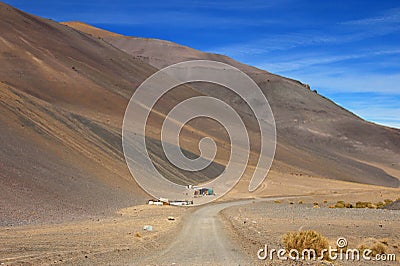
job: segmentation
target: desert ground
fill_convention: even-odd
[[[332,197],[328,195],[320,195],[316,197],[297,197],[286,199],[261,202],[255,201],[247,205],[233,207],[223,210],[220,215],[226,226],[231,231],[227,234],[233,238],[235,243],[247,252],[254,260],[253,265],[291,265],[321,265],[325,262],[299,261],[281,261],[275,255],[274,259],[258,260],[256,255],[258,250],[268,245],[269,250],[284,248],[283,238],[286,233],[313,230],[320,233],[328,239],[331,246],[335,248],[337,239],[344,237],[348,243],[348,248],[357,248],[366,243],[384,243],[386,254],[395,254],[398,259],[394,262],[330,261],[326,261],[325,265],[395,265],[399,263],[400,244],[399,231],[400,212],[396,210],[368,209],[340,209],[327,207],[336,202],[338,198],[345,199],[359,200],[369,198],[373,193],[356,195],[352,194],[338,194],[338,197]],[[314,208],[313,202],[320,200],[319,208]]]
[[[167,245],[166,241],[172,238],[182,224],[185,216],[194,210],[187,208],[179,208],[168,206],[158,206],[138,205],[138,206],[122,209],[111,216],[94,218],[77,222],[59,223],[50,225],[46,224],[42,225],[1,227],[0,232],[1,245],[0,256],[0,265],[47,265],[52,264],[87,265],[111,264],[115,265],[126,264],[135,265],[137,260],[141,257],[155,253]],[[153,231],[143,231],[145,225],[153,225]],[[175,217],[173,221],[167,219],[171,216]]]
[[[301,194],[300,183],[296,185],[282,184],[282,190],[278,191],[272,185],[269,191],[270,195],[265,198],[256,197],[241,200],[224,198],[216,203],[198,207],[181,207],[140,205],[122,209],[111,215],[93,217],[89,219],[49,224],[14,226],[1,226],[0,231],[0,240],[3,244],[0,248],[0,264],[5,265],[48,265],[52,264],[69,265],[202,265],[262,265],[266,262],[281,265],[280,261],[261,261],[257,259],[257,250],[267,244],[273,247],[282,247],[282,237],[286,232],[301,230],[314,230],[321,233],[334,243],[338,237],[345,237],[351,246],[355,247],[369,239],[384,241],[388,246],[387,251],[399,255],[400,210],[368,209],[330,209],[329,206],[341,200],[348,202],[367,201],[374,202],[398,198],[400,194],[398,189],[381,188],[368,185],[361,185],[356,189],[349,188],[349,182],[315,179],[321,187],[317,190]],[[142,230],[145,225],[153,225],[153,231]],[[283,195],[286,186],[293,194]],[[313,208],[315,202],[319,203],[319,208]],[[390,262],[381,265],[396,265]],[[167,219],[171,216],[175,217],[173,221]],[[341,262],[334,265],[346,265]],[[335,190],[333,193],[328,187]]]
[[[0,2],[0,265],[253,265],[259,263],[254,252],[265,244],[282,245],[282,236],[290,230],[315,229],[333,242],[339,236],[347,237],[351,245],[357,245],[369,238],[384,242],[388,251],[399,253],[399,210],[328,208],[339,200],[354,204],[358,201],[376,203],[389,199],[394,200],[400,197],[400,130],[368,122],[314,91],[307,84],[241,63],[223,55],[207,53],[167,41],[127,36],[105,31],[80,22],[61,23],[29,14]],[[200,183],[217,177],[227,164],[231,147],[223,127],[206,119],[195,119],[184,126],[179,137],[183,151],[199,156],[199,140],[207,135],[215,140],[218,150],[215,162],[203,172],[188,173],[170,164],[162,151],[160,128],[169,111],[180,102],[196,96],[208,96],[220,99],[235,109],[248,130],[251,144],[250,159],[242,179],[232,190],[216,203],[196,207],[147,206],[146,202],[151,198],[135,181],[126,164],[121,143],[124,113],[130,98],[141,83],[164,66],[187,60],[213,60],[237,67],[254,80],[267,98],[275,117],[277,136],[276,154],[268,176],[258,189],[250,194],[247,184],[254,171],[260,151],[258,125],[254,115],[240,97],[225,88],[191,83],[176,87],[159,100],[149,116],[146,131],[150,157],[169,180],[187,183]],[[142,230],[147,224],[153,227],[152,231]]]

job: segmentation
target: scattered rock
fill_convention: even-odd
[[[143,228],[143,230],[148,231],[153,231],[153,227],[150,225],[145,225]]]
[[[171,216],[170,217],[169,215],[168,220],[173,221],[175,220],[175,217]]]

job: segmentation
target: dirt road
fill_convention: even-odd
[[[207,205],[199,209],[190,215],[185,222],[183,227],[169,247],[163,251],[159,252],[155,252],[154,256],[147,258],[139,263],[141,265],[252,265],[252,259],[242,252],[240,248],[234,245],[227,236],[223,224],[218,217],[218,213],[222,210],[229,207],[241,205],[251,202],[251,200],[238,201]]]

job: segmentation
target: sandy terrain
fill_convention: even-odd
[[[395,254],[398,261],[400,254],[400,212],[395,210],[369,209],[331,209],[327,207],[337,199],[329,196],[320,196],[316,197],[305,197],[281,200],[281,203],[267,202],[258,202],[226,209],[221,212],[221,218],[225,223],[226,227],[230,230],[229,234],[236,244],[245,250],[253,260],[254,264],[263,265],[304,265],[300,262],[288,261],[284,262],[277,259],[263,261],[257,260],[257,251],[267,243],[269,249],[274,248],[278,249],[283,247],[282,240],[284,234],[290,231],[307,230],[314,230],[327,237],[331,245],[335,247],[336,240],[340,237],[345,237],[349,244],[348,248],[355,248],[372,238],[387,243],[387,254]],[[357,196],[357,194],[348,195],[341,195],[337,198],[350,201],[365,199],[365,195]],[[321,208],[313,208],[313,202],[319,199],[328,199],[328,204],[320,203]],[[368,265],[397,265],[398,262],[368,262]],[[363,262],[341,262],[335,262],[335,265],[364,265]],[[298,204],[299,199],[305,202],[302,204]],[[372,197],[379,197],[378,194]]]
[[[329,209],[328,206],[338,200],[353,202],[360,200],[378,200],[382,198],[393,198],[399,195],[399,191],[380,191],[372,189],[368,192],[346,192],[329,195],[293,196],[250,199],[241,201],[230,201],[211,204],[200,207],[186,208],[166,206],[161,207],[144,205],[122,209],[110,217],[100,217],[88,220],[48,225],[0,227],[0,241],[5,244],[0,247],[0,262],[4,265],[28,264],[99,265],[189,265],[252,265],[260,263],[256,257],[256,251],[266,243],[271,247],[281,247],[281,239],[284,233],[291,231],[312,229],[322,233],[333,243],[340,236],[346,237],[351,247],[356,247],[368,238],[384,240],[388,243],[388,251],[399,256],[400,249],[399,226],[400,212],[391,210],[351,209]],[[152,225],[155,230],[151,232],[143,231],[143,225]],[[316,209],[312,207],[316,200],[322,208]],[[168,216],[175,216],[175,221],[168,221]],[[300,199],[304,204],[299,204]]]
[[[51,225],[7,227],[0,227],[0,265],[19,265],[23,264],[36,265],[60,264],[87,265],[112,264],[117,265],[133,263],[142,256],[149,256],[165,248],[179,229],[183,222],[183,217],[195,209],[167,206],[145,206],[141,205],[120,210],[114,216],[77,222],[71,222]],[[143,225],[153,225],[153,231],[143,231]],[[168,221],[169,216],[175,217],[175,221]]]

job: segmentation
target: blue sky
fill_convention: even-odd
[[[74,0],[64,1],[41,1],[9,0],[5,2],[30,13],[60,21],[78,20],[125,35],[165,39],[202,50],[224,54],[238,60],[281,75],[297,79],[310,85],[314,89],[364,118],[374,122],[400,128],[400,1],[304,1],[297,0],[265,1],[139,1],[117,0],[111,1],[97,0],[78,1]]]

